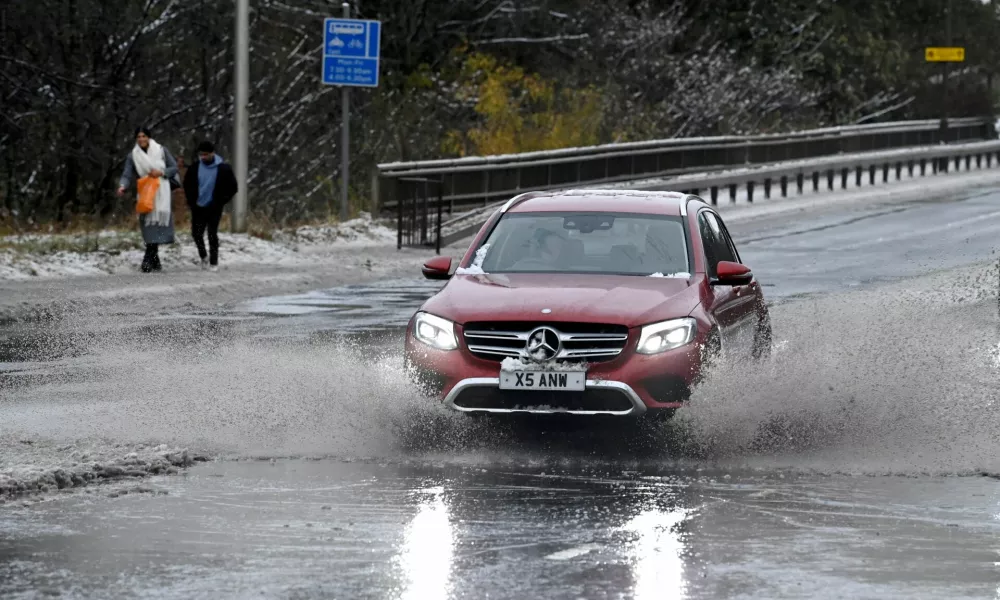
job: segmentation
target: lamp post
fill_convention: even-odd
[[[234,131],[234,168],[238,186],[238,190],[234,200],[232,227],[233,232],[245,232],[247,227],[248,147],[248,131],[249,61],[249,0],[236,0],[235,75],[234,114],[235,118]]]

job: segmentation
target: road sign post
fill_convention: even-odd
[[[930,62],[941,63],[943,67],[942,72],[943,100],[941,126],[942,136],[947,143],[948,132],[948,117],[950,81],[950,73],[949,64],[956,62],[964,62],[965,58],[965,47],[929,47],[925,48],[925,61]],[[949,19],[948,32],[949,42],[951,37],[950,28],[950,17]]]
[[[349,97],[350,87],[377,87],[379,76],[380,44],[381,25],[379,21],[350,19],[350,4],[343,2],[343,19],[327,18],[324,22],[324,51],[322,69],[322,84],[341,86],[342,90],[341,187],[340,217],[343,222],[348,217],[349,161]]]

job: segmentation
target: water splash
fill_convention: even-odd
[[[688,451],[713,460],[738,460],[828,471],[926,473],[1000,472],[1000,385],[997,378],[997,323],[992,300],[966,301],[966,294],[942,299],[942,289],[929,290],[928,296],[898,295],[888,288],[789,303],[772,313],[776,336],[783,339],[781,350],[763,365],[731,367],[711,374],[672,426],[688,440]]]

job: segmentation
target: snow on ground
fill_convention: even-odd
[[[342,224],[316,227],[312,226],[304,226],[290,231],[280,230],[275,232],[274,241],[292,244],[336,244],[342,247],[363,247],[382,244],[388,245],[397,243],[397,232],[381,221],[374,220],[369,213],[363,213],[361,217],[347,221]]]
[[[121,273],[136,270],[144,257],[140,232],[103,231],[83,234],[36,234],[0,237],[0,280],[21,280],[50,277],[65,277]],[[272,233],[270,240],[243,234],[220,233],[220,262],[223,266],[252,263],[265,265],[299,264],[315,254],[330,250],[392,245],[396,243],[396,231],[364,214],[359,218],[337,225],[300,227],[293,230],[279,230]],[[166,270],[199,265],[197,250],[190,233],[178,230],[177,243],[161,248],[161,260]]]
[[[38,234],[0,237],[0,280],[25,280],[134,272],[142,259],[143,251],[139,231],[127,232],[102,231],[98,233],[68,235]],[[866,172],[862,185],[857,186],[852,172],[844,189],[838,176],[835,190],[828,190],[824,179],[819,190],[814,192],[810,181],[801,195],[790,185],[788,198],[782,198],[776,185],[771,199],[765,199],[762,189],[758,188],[754,203],[749,203],[745,186],[739,188],[735,202],[730,201],[728,190],[720,190],[719,207],[728,221],[734,222],[787,212],[803,212],[836,204],[906,201],[910,199],[958,192],[972,188],[1000,184],[1000,169],[973,168],[946,174],[910,177],[904,169],[901,181],[896,181],[894,172],[889,182],[882,184],[880,172],[877,185],[869,185]],[[221,265],[259,264],[264,265],[299,265],[315,260],[315,256],[326,251],[395,246],[397,234],[390,223],[381,222],[364,213],[360,218],[339,225],[303,227],[272,232],[270,240],[252,236],[221,233]],[[160,249],[165,270],[192,269],[198,265],[197,251],[189,233],[179,230],[176,244]],[[630,187],[640,189],[672,189],[707,175],[695,174],[671,180],[649,180],[605,187]],[[469,212],[467,220],[485,219],[496,207]],[[464,247],[469,242],[466,238],[453,245]]]
[[[0,505],[7,499],[48,493],[58,490],[84,487],[92,483],[129,479],[138,479],[157,474],[173,474],[184,468],[207,459],[184,449],[165,445],[115,444],[94,440],[60,444],[56,442],[6,437],[0,439]],[[143,492],[148,490],[139,486],[134,491]]]

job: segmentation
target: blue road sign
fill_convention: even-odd
[[[324,24],[324,49],[322,82],[327,85],[366,87],[377,87],[379,76],[380,40],[380,22],[371,20],[326,18]]]

